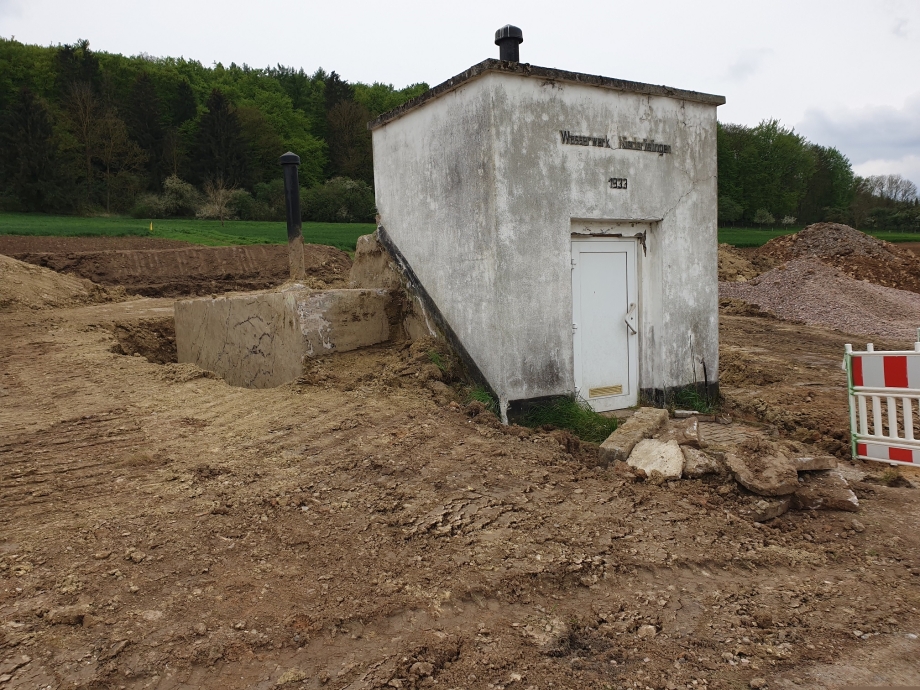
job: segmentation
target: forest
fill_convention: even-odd
[[[259,69],[243,65],[205,67],[193,60],[94,52],[87,41],[55,47],[29,46],[10,39],[0,39],[0,210],[70,214],[130,214],[146,218],[185,216],[279,221],[284,215],[280,154],[289,150],[301,156],[300,179],[306,220],[333,222],[374,221],[373,170],[368,121],[429,89],[423,82],[399,89],[384,83],[349,83],[333,71],[316,70],[312,75],[287,66]]]
[[[251,220],[283,220],[284,208],[279,154],[290,149],[301,156],[300,179],[304,220],[331,222],[372,222],[375,214],[371,141],[366,122],[429,89],[422,82],[399,89],[384,83],[350,83],[334,71],[317,70],[311,74],[294,67],[205,66],[193,60],[96,52],[85,39],[70,45],[42,47],[0,38],[0,210],[83,215],[130,214],[140,218],[188,217]],[[915,184],[897,175],[858,178],[847,158],[836,149],[813,143],[772,119],[754,126],[718,124],[719,225],[724,226],[797,226],[823,220],[843,222],[862,228],[920,232],[920,205]]]

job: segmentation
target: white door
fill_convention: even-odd
[[[574,370],[576,393],[599,412],[634,406],[638,401],[638,303],[636,261],[636,240],[623,238],[572,237],[573,324],[574,344]]]

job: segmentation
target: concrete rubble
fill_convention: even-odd
[[[725,464],[720,458],[721,454],[717,455],[707,453],[699,449],[688,446],[681,447],[684,458],[684,462],[682,476],[689,479],[697,479],[706,475],[715,474],[723,474],[726,470]]]
[[[847,482],[839,472],[831,470],[806,474],[802,478],[802,483],[793,496],[793,503],[798,510],[836,510],[854,512],[859,511],[859,501],[855,494],[849,487]]]
[[[848,467],[838,467],[837,459],[829,455],[812,454],[808,446],[792,440],[769,440],[752,431],[738,431],[737,441],[726,442],[723,435],[718,445],[708,447],[702,436],[698,417],[683,417],[669,421],[666,410],[641,408],[603,443],[600,451],[602,462],[621,462],[635,474],[652,482],[680,479],[700,479],[708,475],[723,476],[728,474],[742,487],[755,496],[741,514],[756,522],[764,522],[779,517],[791,509],[859,511],[859,501],[844,477]]]
[[[743,455],[732,453],[726,454],[726,462],[734,477],[737,482],[752,492],[765,496],[782,496],[794,493],[798,487],[798,475],[794,463],[786,456],[778,452],[771,455]]]
[[[659,432],[668,420],[668,414],[666,410],[648,407],[638,408],[635,414],[618,427],[600,446],[600,460],[602,464],[608,464],[618,461],[626,461],[635,447],[641,440],[650,438]]]
[[[677,442],[672,440],[667,442],[653,439],[643,439],[637,443],[627,459],[627,464],[635,469],[642,470],[649,479],[671,480],[681,478],[684,461],[684,456]]]

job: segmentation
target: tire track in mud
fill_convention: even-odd
[[[0,442],[0,454],[3,458],[3,474],[0,478],[0,503],[10,510],[0,512],[0,525],[23,519],[25,514],[38,510],[43,513],[63,510],[85,490],[95,494],[101,488],[102,480],[107,480],[117,472],[127,470],[129,474],[145,456],[139,455],[138,448],[144,445],[145,435],[138,423],[125,417],[124,410],[115,410],[108,413],[90,415],[60,422],[39,433],[25,434]]]

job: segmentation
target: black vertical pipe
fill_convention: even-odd
[[[280,157],[279,161],[283,168],[286,213],[287,217],[287,232],[289,243],[302,234],[302,226],[300,204],[300,194],[298,174],[298,167],[300,163],[300,157],[292,152],[287,152]]]
[[[515,26],[509,24],[496,31],[495,36],[495,44],[499,46],[500,50],[500,58],[502,61],[519,62],[519,46],[523,41],[523,35],[521,29]]]

